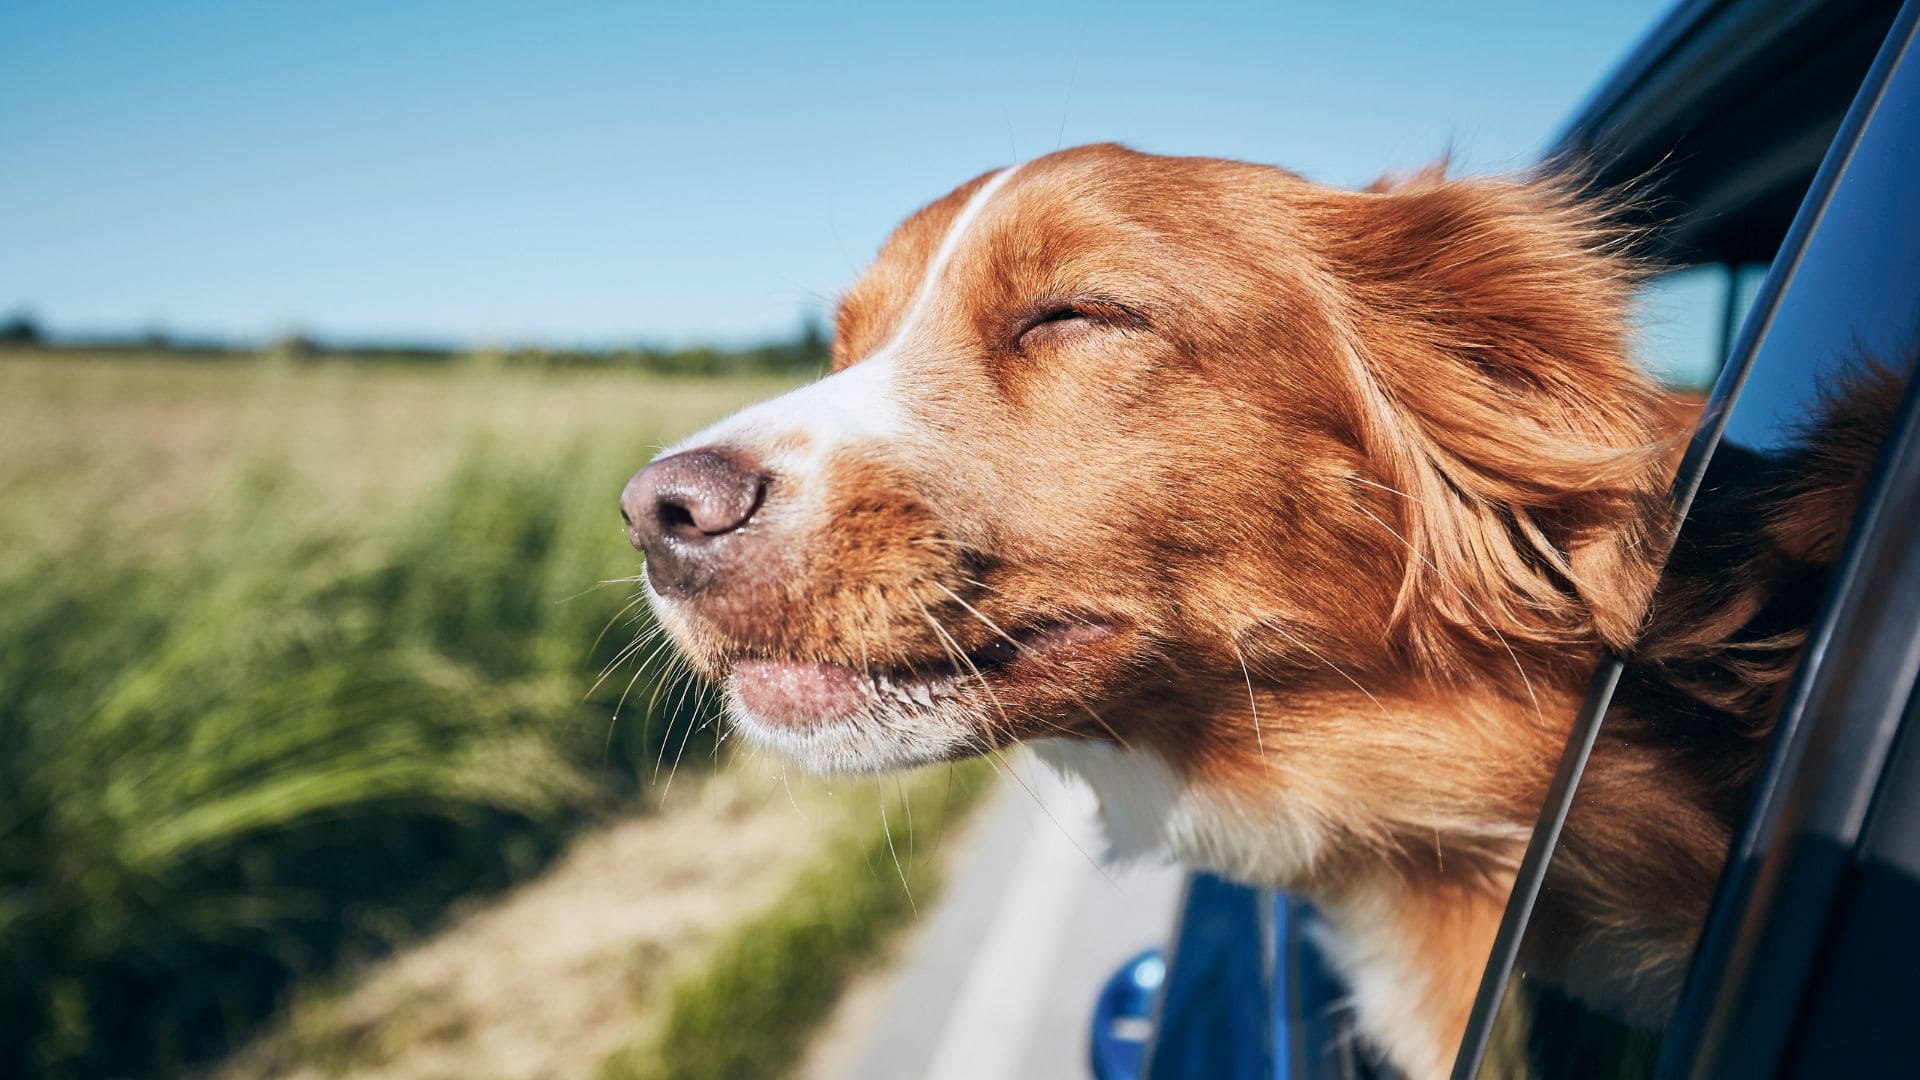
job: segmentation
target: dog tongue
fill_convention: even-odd
[[[751,659],[739,661],[733,669],[731,686],[746,709],[765,722],[794,727],[807,727],[827,723],[853,714],[866,703],[869,691],[866,682],[849,667],[816,662]]]

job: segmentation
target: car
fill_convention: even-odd
[[[1614,657],[1600,662],[1523,860],[1453,1071],[1454,1076],[1704,1077],[1920,1075],[1920,928],[1920,698],[1920,413],[1910,381],[1920,336],[1920,50],[1913,49],[1920,7],[1867,0],[1687,0],[1660,22],[1572,120],[1548,160],[1578,165],[1601,187],[1639,185],[1662,274],[1646,286],[1645,305],[1659,322],[1648,359],[1669,382],[1706,390],[1706,407],[1673,486],[1685,543],[1720,527],[1697,494],[1729,486],[1812,437],[1809,416],[1831,392],[1841,357],[1868,357],[1905,385],[1881,449],[1785,693],[1753,798],[1727,857],[1678,1002],[1651,1010],[1665,1022],[1634,1027],[1577,1001],[1525,968],[1526,946],[1552,931],[1529,921],[1568,814],[1580,798],[1588,754],[1624,666]],[[1097,1000],[1089,1036],[1093,1073],[1104,1080],[1199,1078],[1342,1078],[1392,1075],[1355,1044],[1339,986],[1318,948],[1317,914],[1304,900],[1194,874],[1171,943],[1126,963]]]

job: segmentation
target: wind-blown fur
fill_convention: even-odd
[[[1827,559],[1868,445],[1856,439],[1819,488],[1757,490],[1747,507],[1754,544],[1679,560],[1642,636],[1670,530],[1665,491],[1699,403],[1653,385],[1630,356],[1635,263],[1606,206],[1561,177],[1450,181],[1434,170],[1360,192],[1333,190],[1272,167],[1082,147],[977,178],[907,219],[839,306],[835,371],[873,364],[862,382],[821,382],[787,420],[725,421],[676,449],[713,448],[765,472],[764,498],[749,525],[701,548],[702,587],[653,601],[695,665],[730,687],[733,719],[749,735],[824,769],[880,768],[1029,741],[1100,794],[1118,849],[1151,849],[1317,899],[1329,914],[1364,1036],[1412,1075],[1441,1075],[1451,1060],[1518,859],[1587,679],[1604,649],[1628,650],[1635,662],[1574,820],[1545,916],[1568,927],[1549,965],[1606,1002],[1670,995],[1764,729],[1770,681],[1798,644],[1774,563]],[[885,436],[856,437],[805,419],[836,386],[857,386],[862,408],[886,410]],[[1714,738],[1673,744],[1674,702]],[[761,696],[735,676],[744,663],[787,690]]]

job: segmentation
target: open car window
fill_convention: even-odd
[[[1638,329],[1636,352],[1646,369],[1665,385],[1680,390],[1705,393],[1712,387],[1732,346],[1733,337],[1751,309],[1770,264],[1761,262],[1728,262],[1690,265],[1659,275],[1643,286],[1637,299]]]
[[[1551,890],[1570,853],[1563,827],[1591,810],[1586,794],[1607,781],[1603,757],[1586,757],[1614,716],[1636,715],[1639,728],[1683,740],[1717,721],[1716,705],[1764,674],[1776,687],[1767,704],[1777,753],[1797,722],[1806,672],[1794,670],[1830,606],[1830,579],[1845,557],[1818,559],[1783,538],[1781,521],[1755,519],[1745,494],[1803,486],[1845,444],[1878,444],[1898,416],[1920,343],[1920,190],[1920,64],[1907,55],[1914,13],[1897,20],[1775,261],[1681,474],[1680,494],[1691,499],[1669,567],[1653,602],[1654,619],[1677,595],[1760,549],[1766,581],[1742,631],[1741,671],[1676,652],[1605,663],[1536,836],[1459,1067],[1483,1077],[1654,1075],[1677,1003],[1671,991],[1625,989],[1606,1002],[1575,997],[1555,976],[1526,958],[1564,953],[1556,925],[1529,917],[1540,889]],[[1740,306],[1738,274],[1718,278],[1709,273],[1669,280],[1663,299],[1676,304],[1693,292],[1691,342],[1712,338],[1700,315],[1717,299],[1730,314]],[[1634,940],[1596,946],[1589,940],[1569,963],[1627,970],[1644,961]],[[1865,487],[1827,491],[1835,521],[1851,521]],[[1740,858],[1751,834],[1735,834],[1730,848]],[[1771,761],[1750,780],[1756,790],[1770,774]]]

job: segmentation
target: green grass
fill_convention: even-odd
[[[987,764],[977,760],[951,769],[928,769],[906,780],[889,819],[869,818],[799,878],[775,904],[732,934],[704,964],[672,987],[659,1030],[611,1056],[600,1069],[600,1080],[760,1080],[788,1075],[800,1061],[809,1035],[831,1010],[848,981],[877,958],[889,940],[916,915],[914,898],[929,899],[940,885],[940,861],[906,848],[904,807],[914,806],[913,828],[921,838],[938,836],[959,820],[992,779]]]
[[[644,625],[621,615],[633,586],[592,587],[638,570],[612,508],[621,483],[659,444],[785,383],[779,379],[692,381],[607,372],[539,373],[457,363],[444,370],[8,354],[0,359],[0,673],[0,1076],[166,1075],[219,1053],[272,1010],[294,981],[402,940],[434,922],[452,898],[505,885],[535,870],[582,821],[643,789],[672,729],[674,695],[648,705],[660,668],[630,661],[596,690],[588,687]],[[630,677],[637,688],[617,727],[608,721]],[[705,732],[684,749],[689,761],[706,761]]]

